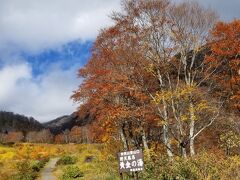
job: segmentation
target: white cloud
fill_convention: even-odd
[[[70,98],[73,90],[80,84],[80,80],[76,78],[76,67],[66,70],[62,70],[56,65],[50,68],[47,72],[40,76],[36,78],[32,77],[31,68],[28,64],[19,64],[12,66],[6,66],[0,70],[0,82],[4,84],[0,88],[0,109],[3,110],[11,111],[29,116],[32,116],[41,121],[51,120],[59,116],[66,114],[70,114],[76,110],[76,104],[74,104]]]
[[[3,69],[0,72],[0,80],[1,84],[0,89],[0,102],[2,102],[7,98],[9,93],[12,93],[16,85],[17,84],[18,84],[20,80],[27,79],[29,79],[30,75],[30,72],[28,66],[24,65],[26,64],[22,64],[17,66],[15,65],[11,66],[7,66]]]
[[[208,8],[210,8],[217,12],[221,19],[222,20],[226,21],[230,21],[234,19],[235,18],[240,18],[240,11],[239,9],[240,5],[240,1],[238,0],[193,0],[191,1],[196,1],[200,4]],[[187,0],[172,0],[176,2],[182,2]]]
[[[120,9],[121,0],[0,0],[0,53],[5,53],[11,50],[22,49],[29,51],[36,52],[49,48],[60,46],[75,39],[87,40],[95,38],[100,28],[106,27],[112,23],[108,16],[114,10],[119,11]],[[209,6],[216,10],[226,21],[235,17],[239,19],[240,15],[239,7],[240,5],[240,0],[231,0],[231,2],[224,0],[195,0],[206,6]],[[184,0],[173,0],[178,2]]]
[[[41,121],[50,120],[64,114],[69,114],[76,110],[76,105],[69,99],[72,93],[80,83],[80,80],[76,78],[76,73],[78,68],[74,64],[69,70],[63,70],[56,64],[50,68],[49,67],[39,76],[35,77],[32,72],[32,66],[18,55],[22,52],[29,54],[38,54],[49,49],[61,49],[62,46],[72,41],[80,40],[83,41],[95,39],[100,29],[110,25],[111,21],[108,16],[114,10],[120,10],[120,0],[27,0],[0,0],[0,64],[2,68],[0,66],[0,110],[12,111],[16,113],[24,114],[28,116],[32,116]],[[46,61],[50,64],[51,59]]]
[[[36,52],[45,48],[49,48],[56,47],[76,39],[87,40],[95,38],[100,28],[108,26],[112,22],[108,16],[112,11],[120,9],[120,0],[46,0],[0,0],[0,48],[3,49],[14,47],[34,52]]]

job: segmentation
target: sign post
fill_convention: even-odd
[[[123,173],[126,172],[135,172],[136,174],[136,178],[137,180],[139,179],[138,175],[138,171],[143,171],[144,169],[143,153],[142,150],[132,150],[134,151],[130,151],[120,152],[118,153],[119,171],[120,175],[120,179],[123,179]]]

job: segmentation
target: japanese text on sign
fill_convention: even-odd
[[[122,152],[118,153],[119,167],[119,171],[120,173],[125,172],[129,172],[142,171],[144,169],[144,165],[143,156],[142,150],[133,150],[135,151],[130,151]]]

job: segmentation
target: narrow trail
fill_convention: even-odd
[[[40,177],[41,180],[57,180],[57,179],[54,175],[52,171],[54,170],[56,163],[57,162],[59,158],[52,158],[54,159],[50,159],[50,160],[46,165],[41,172]]]

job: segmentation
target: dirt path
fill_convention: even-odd
[[[46,165],[41,172],[40,177],[41,180],[57,180],[57,178],[53,175],[52,171],[54,170],[56,163],[57,162],[59,158],[52,158],[54,159],[50,159],[50,160]]]

